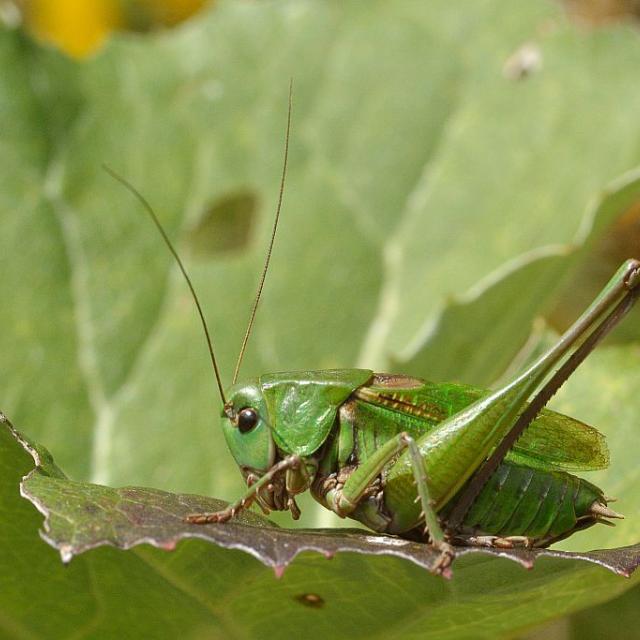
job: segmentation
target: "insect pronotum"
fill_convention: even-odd
[[[151,206],[133,186],[107,168],[143,204],[173,255],[189,286],[203,327],[222,404],[222,429],[230,450],[249,488],[243,496],[219,512],[188,515],[185,521],[197,525],[227,521],[255,501],[264,511],[289,510],[295,520],[300,515],[295,496],[309,489],[317,501],[340,516],[354,518],[376,531],[423,541],[439,551],[436,571],[448,576],[457,545],[543,547],[608,518],[622,517],[611,509],[601,489],[569,472],[606,467],[609,461],[604,438],[596,430],[572,418],[544,409],[545,404],[607,333],[627,314],[640,292],[640,261],[626,260],[589,307],[547,352],[509,383],[492,392],[462,384],[430,382],[402,374],[381,374],[362,369],[317,370],[270,373],[240,383],[236,382],[252,328],[274,243],[284,190],[291,123],[291,93],[290,89],[282,175],[274,223],[265,263],[230,387],[225,391],[204,315],[189,276]],[[571,446],[557,446],[570,440]]]

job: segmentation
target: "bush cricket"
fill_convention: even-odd
[[[222,404],[222,427],[227,444],[248,486],[246,494],[220,512],[187,515],[186,521],[195,525],[226,521],[255,502],[265,511],[289,510],[295,520],[300,514],[295,497],[308,489],[319,503],[342,517],[354,518],[373,530],[425,542],[440,552],[436,571],[448,576],[456,545],[544,547],[586,527],[620,516],[607,505],[610,501],[599,488],[571,472],[607,467],[608,455],[603,435],[580,421],[543,408],[547,402],[599,342],[627,314],[640,292],[640,262],[632,259],[625,262],[593,302],[552,347],[512,381],[492,391],[455,383],[435,383],[404,375],[375,373],[364,369],[317,370],[271,373],[243,382],[237,381],[265,280],[282,205],[291,125],[291,93],[290,89],[283,166],[276,213],[266,259],[230,387],[225,391],[204,315],[189,276],[151,206],[137,190],[112,170],[105,169],[133,193],[149,214],[185,277],[202,323]]]

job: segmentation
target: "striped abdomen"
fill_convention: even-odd
[[[590,509],[595,501],[605,503],[602,492],[591,483],[565,472],[539,470],[514,463],[503,462],[481,492],[464,519],[463,532],[476,535],[525,536],[532,538],[537,546],[545,546],[558,539],[565,537],[575,530],[595,523],[596,519]]]

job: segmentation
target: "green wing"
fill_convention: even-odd
[[[592,427],[578,420],[544,408],[537,418],[523,433],[507,456],[509,460],[537,468],[573,471],[603,469],[609,465],[609,454],[604,435]],[[456,383],[434,383],[408,377],[377,374],[371,385],[360,389],[363,394],[358,394],[362,400],[420,418],[425,424],[425,430],[454,414],[489,392],[483,389]]]

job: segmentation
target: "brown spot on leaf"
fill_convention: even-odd
[[[245,190],[226,195],[209,204],[202,213],[198,222],[187,232],[186,241],[189,250],[192,256],[203,259],[214,257],[217,255],[240,251],[246,247],[249,241],[255,221],[258,204],[258,199],[255,193],[249,190]]]
[[[304,593],[294,597],[295,600],[308,607],[318,609],[324,606],[325,602],[323,598],[317,594],[313,593]]]

